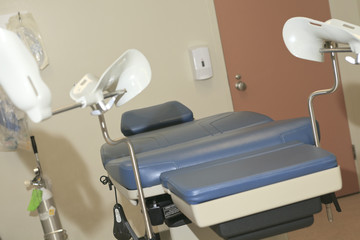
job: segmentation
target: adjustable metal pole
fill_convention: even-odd
[[[152,240],[155,239],[154,236],[150,222],[150,220],[146,207],[145,203],[145,199],[142,186],[141,183],[140,175],[137,162],[134,151],[133,147],[129,139],[126,139],[126,143],[128,147],[132,163],[135,179],[138,191],[141,207],[142,211],[144,215],[145,226],[146,234],[148,240]]]
[[[34,136],[31,136],[31,141],[33,149],[34,154],[36,158],[37,166],[36,176],[30,184],[35,186],[42,190],[42,200],[37,209],[43,230],[44,234],[44,240],[64,240],[68,239],[67,233],[62,227],[62,226],[52,193],[47,187],[44,182],[42,177],[42,173],[36,142]]]
[[[135,179],[137,187],[139,200],[141,209],[143,214],[145,226],[145,231],[147,239],[148,240],[155,240],[155,236],[152,230],[150,219],[146,207],[144,194],[139,171],[138,165],[133,146],[129,139],[127,138],[118,139],[114,140],[110,138],[107,128],[104,116],[102,114],[98,116],[98,117],[102,133],[105,140],[108,144],[113,145],[121,143],[123,143],[127,144],[132,164]],[[92,108],[94,110],[96,109],[93,105]]]
[[[53,115],[55,115],[72,110],[77,108],[81,108],[85,106],[84,105],[80,103],[72,105],[65,107],[59,108],[53,111],[52,114]],[[115,97],[117,98],[123,96],[126,92],[126,90],[120,90],[118,91],[112,92],[104,94],[104,99],[111,98],[111,97]]]
[[[320,52],[326,53],[330,53],[334,75],[334,83],[333,87],[329,89],[319,90],[312,93],[310,95],[308,99],[308,104],[309,110],[312,126],[313,133],[315,142],[315,146],[320,147],[320,143],[317,124],[316,123],[316,119],[313,105],[313,101],[315,97],[321,95],[330,94],[336,91],[339,85],[338,61],[337,60],[336,52],[348,52],[352,50],[348,49],[340,49],[336,48],[332,49],[331,48],[327,49],[321,49]]]
[[[334,75],[334,83],[333,87],[329,89],[319,90],[314,92],[309,96],[308,103],[309,110],[314,138],[315,144],[316,147],[320,147],[320,143],[319,136],[318,127],[316,123],[316,119],[313,105],[313,101],[315,97],[321,95],[330,94],[336,91],[339,85],[339,80],[338,61],[336,54],[336,53],[341,52],[352,52],[350,48],[335,48],[330,44],[329,43],[329,48],[320,49],[321,54],[322,53],[330,53],[332,64],[333,71]],[[331,204],[327,203],[329,204],[325,204],[327,215],[328,221],[331,222],[333,221],[333,216],[331,208]]]

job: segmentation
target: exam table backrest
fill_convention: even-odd
[[[121,127],[122,131],[131,141],[135,149],[135,153],[138,153],[182,143],[197,139],[228,132],[233,130],[274,121],[272,119],[262,114],[251,112],[230,112],[218,114],[193,121],[193,115],[190,109],[189,109],[182,104],[176,101],[172,101],[159,105],[125,112],[122,116]],[[104,144],[101,149],[102,158],[104,163],[110,160],[126,156],[128,156],[127,146],[123,144],[112,145]],[[175,109],[175,114],[169,113]],[[142,129],[142,132],[138,132]],[[137,133],[135,136],[133,133]]]

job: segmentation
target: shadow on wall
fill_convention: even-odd
[[[360,82],[358,83],[350,83],[343,86],[344,88],[344,92],[346,95],[346,99],[353,104],[351,104],[351,108],[347,109],[347,113],[349,121],[355,125],[358,126],[360,126],[360,113],[358,105],[359,102],[360,104]]]
[[[40,131],[35,131],[33,135],[35,136],[41,164],[45,178],[49,178],[56,204],[59,209],[59,215],[61,220],[63,215],[80,228],[84,233],[89,234],[96,231],[100,220],[104,217],[103,205],[100,197],[100,193],[92,186],[90,174],[84,161],[70,142],[63,138],[50,135]],[[35,158],[32,152],[24,151],[18,151],[19,156],[28,168],[32,170],[36,165]],[[62,221],[63,228],[67,229],[66,224]]]

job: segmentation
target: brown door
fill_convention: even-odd
[[[235,111],[248,110],[263,113],[275,119],[283,119],[308,116],[307,99],[310,93],[316,90],[330,88],[333,84],[333,74],[329,56],[326,56],[325,64],[299,59],[291,55],[286,48],[282,38],[282,28],[287,19],[298,16],[303,16],[322,21],[330,19],[329,0],[214,0],[229,82],[233,104]],[[315,99],[315,105],[316,117],[320,124],[321,146],[336,155],[342,170],[343,188],[337,195],[345,195],[360,191],[358,183],[343,95],[342,86],[336,93],[326,96],[321,96]],[[247,86],[246,90],[240,92],[234,85],[239,81],[235,75],[241,75],[241,79]]]

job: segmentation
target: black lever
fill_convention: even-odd
[[[118,203],[117,202],[114,206],[113,210],[114,216],[114,224],[113,233],[116,239],[121,240],[128,240],[132,238],[134,240],[139,240],[139,239],[134,232],[131,227],[127,220],[124,212],[122,206]]]
[[[337,200],[335,193],[330,193],[325,195],[324,195],[320,197],[322,203],[325,204],[326,208],[327,218],[328,216],[328,221],[331,222],[333,221],[333,217],[331,209],[331,203],[334,203],[334,205],[336,209],[337,212],[341,212],[342,211],[340,206]]]
[[[328,194],[321,196],[321,202],[324,204],[329,204],[333,203],[337,212],[342,212],[342,210],[335,194],[336,193],[332,193]]]

